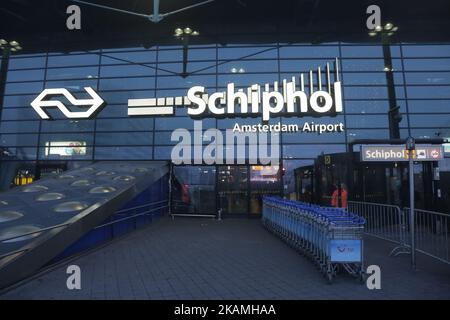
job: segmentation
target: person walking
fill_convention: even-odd
[[[344,183],[339,184],[336,184],[336,188],[332,195],[331,204],[331,206],[339,208],[346,208],[347,206],[348,193],[346,187]]]

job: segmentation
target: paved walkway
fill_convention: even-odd
[[[173,220],[164,217],[158,222],[69,262],[63,264],[4,294],[0,299],[402,299],[431,298],[450,299],[450,267],[419,256],[418,261],[419,271],[411,271],[407,257],[390,258],[388,254],[392,246],[379,240],[367,239],[365,245],[367,264],[378,264],[382,269],[382,290],[368,290],[365,285],[346,275],[338,276],[333,284],[329,285],[310,262],[263,228],[259,220],[231,219],[219,221],[205,219],[177,218]],[[82,289],[69,291],[66,287],[66,269],[71,263],[81,267]]]

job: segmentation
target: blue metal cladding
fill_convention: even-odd
[[[168,190],[169,186],[168,181],[168,175],[165,175],[145,190],[132,200],[127,203],[124,207],[115,213],[102,223],[70,246],[63,252],[52,260],[49,265],[63,259],[105,243],[151,223],[155,221],[168,212],[168,208],[169,194]]]

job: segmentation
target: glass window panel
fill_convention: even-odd
[[[407,84],[436,84],[440,85],[445,84],[450,84],[450,72],[405,72],[405,76]]]
[[[64,144],[64,143],[68,145],[71,143],[79,143],[79,145],[83,145],[92,146],[93,144],[94,135],[91,133],[56,133],[46,134],[42,133],[40,136],[40,146],[45,146],[49,143],[51,144],[55,143]]]
[[[171,158],[172,146],[167,147],[163,146],[155,146],[154,149],[154,159],[157,160],[171,160]]]
[[[386,73],[382,72],[363,72],[351,73],[347,72],[342,74],[342,80],[345,86],[346,85],[387,85]],[[402,73],[394,72],[394,82],[397,86],[403,84],[403,77]]]
[[[1,145],[4,146],[30,146],[37,145],[38,138],[38,134],[2,134],[0,137]]]
[[[158,89],[163,88],[161,89],[168,88],[189,88],[195,86],[216,87],[216,76],[212,75],[212,76],[201,75],[203,76],[188,76],[184,78],[180,76],[162,76],[158,77],[157,83]]]
[[[39,121],[4,121],[0,123],[0,133],[18,133],[33,132],[37,132],[39,128]]]
[[[240,59],[245,57],[253,59],[256,58],[256,59],[277,58],[277,47],[219,47],[218,56],[218,60],[227,59]]]
[[[346,120],[347,128],[386,128],[389,126],[388,123],[388,118],[387,114],[385,115],[348,115],[346,116]]]
[[[415,86],[413,87],[407,87],[408,98],[412,99],[419,98],[429,98],[446,99],[450,99],[450,86]]]
[[[30,104],[36,97],[35,93],[30,95],[12,95],[4,96],[3,105],[4,108],[8,108],[13,107],[11,108],[18,107],[23,107],[30,108]]]
[[[59,143],[55,146],[50,145],[41,147],[39,149],[39,159],[42,160],[92,160],[92,147],[80,145],[76,143],[67,142],[67,144],[61,144]]]
[[[153,118],[127,118],[125,119],[97,119],[96,130],[99,131],[105,131],[109,132],[120,131],[149,131],[153,129]]]
[[[135,160],[152,160],[152,147],[139,147],[133,146],[135,147],[95,147],[95,155],[94,160],[122,160],[126,159]]]
[[[450,113],[450,100],[433,100],[427,99],[429,100],[409,100],[408,102],[408,106],[409,112],[414,113]]]
[[[75,80],[53,81],[47,81],[45,87],[46,88],[65,88],[69,90],[69,91],[74,90],[84,91],[84,87],[92,87],[95,91],[97,88],[97,79],[91,79],[93,80],[86,79],[84,80]]]
[[[174,118],[159,118],[155,122],[156,130],[171,130],[180,128],[189,130],[194,129],[194,120],[189,117],[178,117]],[[199,126],[201,124],[202,130],[206,130],[210,128],[215,128],[215,120],[213,119],[207,118],[197,122]]]
[[[402,49],[404,57],[450,57],[450,45],[403,45]]]
[[[336,46],[281,46],[279,50],[281,59],[286,58],[329,58],[331,59],[335,57],[339,56],[339,48]]]
[[[153,138],[152,133],[148,132],[127,132],[125,133],[97,133],[95,137],[96,146],[101,145],[153,145]]]
[[[28,93],[39,93],[42,91],[43,87],[43,82],[29,82],[25,83],[6,83],[5,88],[5,95],[9,95]]]
[[[28,70],[8,71],[7,74],[7,82],[8,82],[15,81],[13,82],[22,81],[31,81],[42,80],[44,79],[45,69],[38,69],[36,70]]]
[[[47,74],[46,76],[47,80],[75,79],[94,79],[98,77],[98,67],[73,67],[69,68],[51,68],[47,69]]]
[[[123,90],[128,89],[132,90],[134,89],[138,90],[141,89],[154,89],[155,85],[155,77],[141,77],[139,78],[128,78],[106,79],[100,79],[100,88],[103,90]]]
[[[375,59],[369,58],[371,59],[342,59],[341,62],[342,69],[345,73],[345,71],[383,71],[385,66],[384,59]],[[392,66],[394,71],[398,71],[402,70],[402,65],[400,59],[392,59]]]
[[[128,118],[128,106],[125,104],[114,105],[108,104],[101,111],[97,116],[97,118],[108,118],[112,117],[119,118]]]
[[[94,127],[94,120],[55,120],[51,121],[41,121],[41,131],[44,132],[80,132],[93,131]]]
[[[262,72],[278,72],[278,60],[239,60],[237,61],[231,61],[229,62],[219,61],[218,70],[219,73],[229,73],[238,75],[243,73]]]
[[[40,68],[45,68],[45,62],[46,58],[45,56],[41,56],[39,57],[19,58],[12,57],[9,61],[9,70],[16,69]]]
[[[99,94],[108,104],[122,104],[127,105],[128,103],[128,99],[149,98],[154,97],[155,95],[154,90],[131,91],[126,90],[122,91],[118,90],[116,91],[100,91]]]
[[[345,144],[295,144],[297,145],[291,144],[293,145],[283,145],[283,158],[287,159],[294,158],[315,158],[324,153],[327,154],[345,152],[346,150]]]
[[[8,147],[7,150],[10,155],[12,159],[17,160],[15,159],[24,160],[35,160],[36,158],[37,152],[37,148],[31,147]]]
[[[129,77],[134,76],[154,76],[156,72],[156,65],[152,66],[132,65],[116,65],[112,66],[102,66],[100,71],[101,73],[101,77],[121,77],[125,76]]]
[[[106,53],[102,53],[102,57],[101,61],[102,65],[109,64],[123,64],[124,62],[137,63],[156,63],[156,51],[152,51],[145,51],[117,52],[116,53],[110,52]]]
[[[450,58],[443,59],[404,59],[405,70],[410,71],[450,71]]]
[[[328,62],[332,64],[333,60],[327,59],[306,59],[302,60],[280,60],[280,72],[297,73],[301,72],[306,73],[312,70],[317,70],[318,67],[322,67],[322,71]],[[329,66],[333,71],[332,65]],[[296,74],[292,74],[293,77]]]
[[[278,74],[269,73],[265,74],[238,74],[218,75],[218,86],[222,87],[226,87],[230,83],[234,83],[236,87],[247,87],[254,84],[264,85],[266,83],[270,83],[272,87],[274,81],[278,81]]]
[[[389,99],[388,92],[388,87],[377,86],[379,87],[371,86],[364,87],[362,86],[354,87],[346,86],[344,89],[344,95],[345,99]],[[399,100],[404,98],[404,88],[396,85],[395,90],[396,96]]]
[[[40,119],[37,113],[30,107],[28,108],[8,108],[3,110],[1,114],[2,121],[3,120],[38,120]]]
[[[362,46],[357,46],[354,45],[350,46],[341,46],[342,53],[342,57],[349,58],[384,58],[383,51],[383,46],[381,45],[374,46],[370,45]],[[392,57],[400,57],[400,47],[392,45],[390,47]]]
[[[446,127],[450,128],[450,116],[436,115],[420,114],[422,115],[409,115],[409,118],[411,127],[428,127],[439,128]]]
[[[346,101],[344,104],[344,108],[345,112],[350,113],[359,113],[363,114],[366,113],[379,113],[386,114],[389,109],[389,100],[368,100],[366,101]],[[397,100],[397,105],[400,106],[400,112],[406,113],[406,102],[403,100]]]
[[[349,141],[357,139],[388,139],[389,137],[389,130],[387,129],[383,130],[379,129],[368,130],[360,129],[362,130],[354,129],[349,129],[351,130],[347,130],[347,134],[348,138]]]
[[[49,56],[48,61],[48,67],[78,66],[89,65],[95,65],[99,63],[99,54],[66,54],[68,55],[56,56]]]

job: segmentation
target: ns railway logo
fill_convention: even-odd
[[[128,116],[174,116],[176,107],[186,106],[188,115],[194,118],[215,117],[253,117],[261,115],[263,121],[268,122],[271,117],[283,114],[289,116],[300,116],[304,114],[320,116],[332,113],[339,113],[343,111],[341,82],[339,78],[339,62],[337,57],[334,62],[333,76],[330,70],[330,63],[326,64],[325,71],[319,67],[316,71],[310,70],[306,76],[302,73],[298,77],[293,77],[289,80],[275,81],[272,86],[267,83],[262,86],[254,84],[245,89],[235,89],[235,83],[229,83],[225,91],[208,93],[204,86],[194,86],[189,89],[186,96],[134,99],[128,99]],[[75,119],[88,119],[94,117],[105,106],[105,101],[90,87],[84,87],[85,91],[90,95],[91,99],[77,99],[66,89],[45,89],[34,100],[31,105],[41,118],[49,120],[51,117],[47,109],[56,108],[60,110],[66,118]],[[83,111],[71,111],[63,102],[54,98],[59,96],[64,96],[75,108],[84,109]]]

